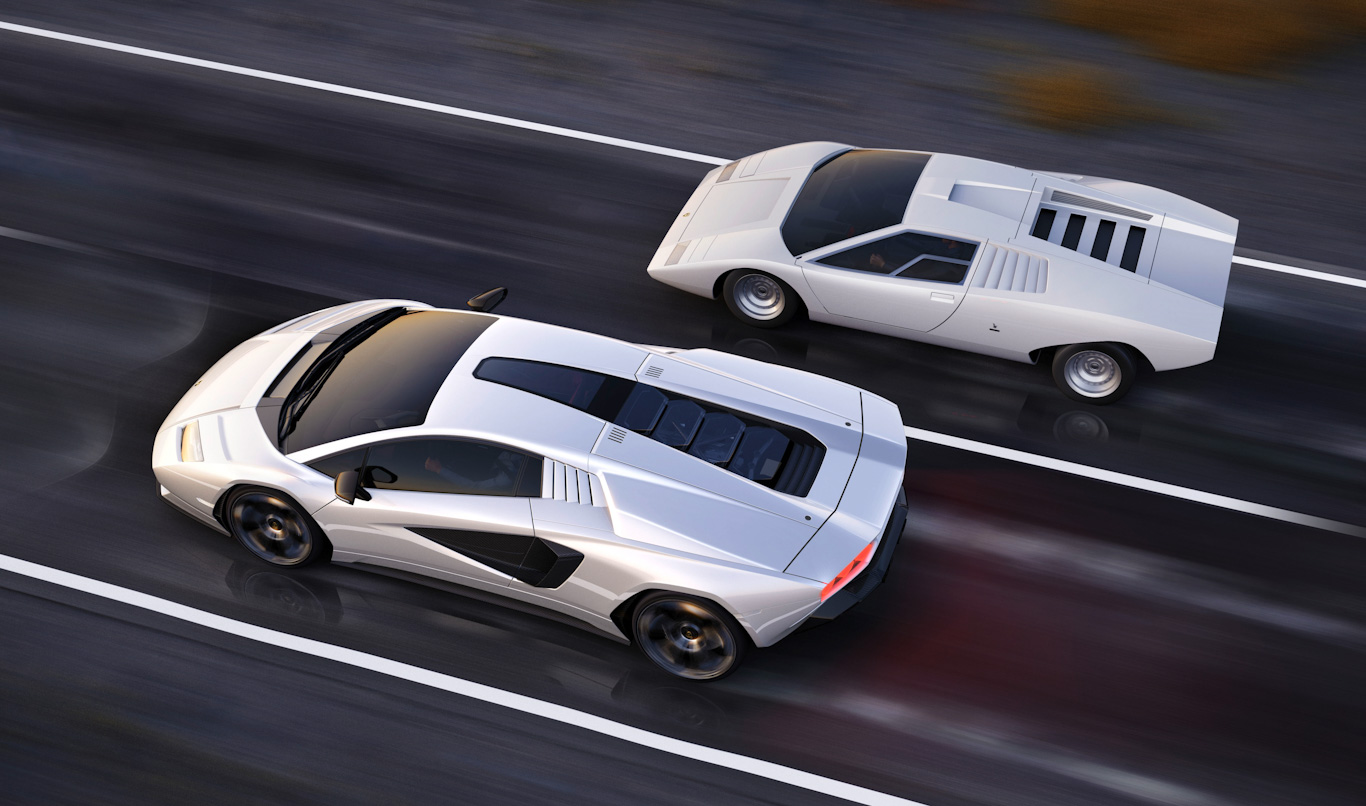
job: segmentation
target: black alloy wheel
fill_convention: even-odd
[[[662,592],[648,595],[637,605],[632,620],[632,637],[644,654],[657,665],[675,676],[699,681],[720,679],[732,673],[739,665],[749,644],[748,636],[729,613],[714,603],[688,595]]]
[[[303,509],[286,496],[278,492],[263,488],[243,488],[234,492],[224,509],[226,523],[233,536],[258,558],[277,566],[300,567],[322,559],[328,552],[330,546],[321,531]]]

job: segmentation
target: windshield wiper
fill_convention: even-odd
[[[347,353],[377,331],[409,311],[402,307],[389,309],[369,318],[348,330],[330,344],[303,376],[286,398],[282,407],[277,433],[277,444],[282,452],[286,452],[285,440],[295,428],[299,419],[312,401],[316,398],[325,383]]]

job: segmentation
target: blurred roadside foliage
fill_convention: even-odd
[[[1059,21],[1135,40],[1161,59],[1189,67],[1235,73],[1258,73],[1279,64],[1312,56],[1366,33],[1366,0],[1142,0],[1045,0],[1048,15]]]
[[[1142,120],[1158,120],[1166,117],[1159,109],[1136,98],[1130,85],[1109,69],[1093,64],[1062,62],[1015,70],[998,76],[1003,101],[1022,119],[1032,125],[1061,130],[1094,130]]]

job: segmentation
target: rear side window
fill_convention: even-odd
[[[939,236],[916,233],[901,233],[833,254],[819,260],[821,264],[840,268],[914,279],[956,284],[962,282],[975,254],[977,244]]]
[[[475,495],[512,496],[529,487],[520,483],[528,472],[536,473],[536,496],[540,493],[539,475],[541,464],[539,459],[501,446],[468,440],[447,439],[400,440],[370,447],[363,476],[364,485],[371,488],[424,492]]]

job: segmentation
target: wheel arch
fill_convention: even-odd
[[[751,646],[758,646],[755,634],[750,624],[730,606],[712,595],[657,585],[653,585],[642,589],[630,595],[613,609],[609,616],[612,622],[634,647],[635,643],[630,619],[640,601],[646,597],[656,593],[665,593],[683,595],[704,600],[713,604],[725,612],[739,624]]]

